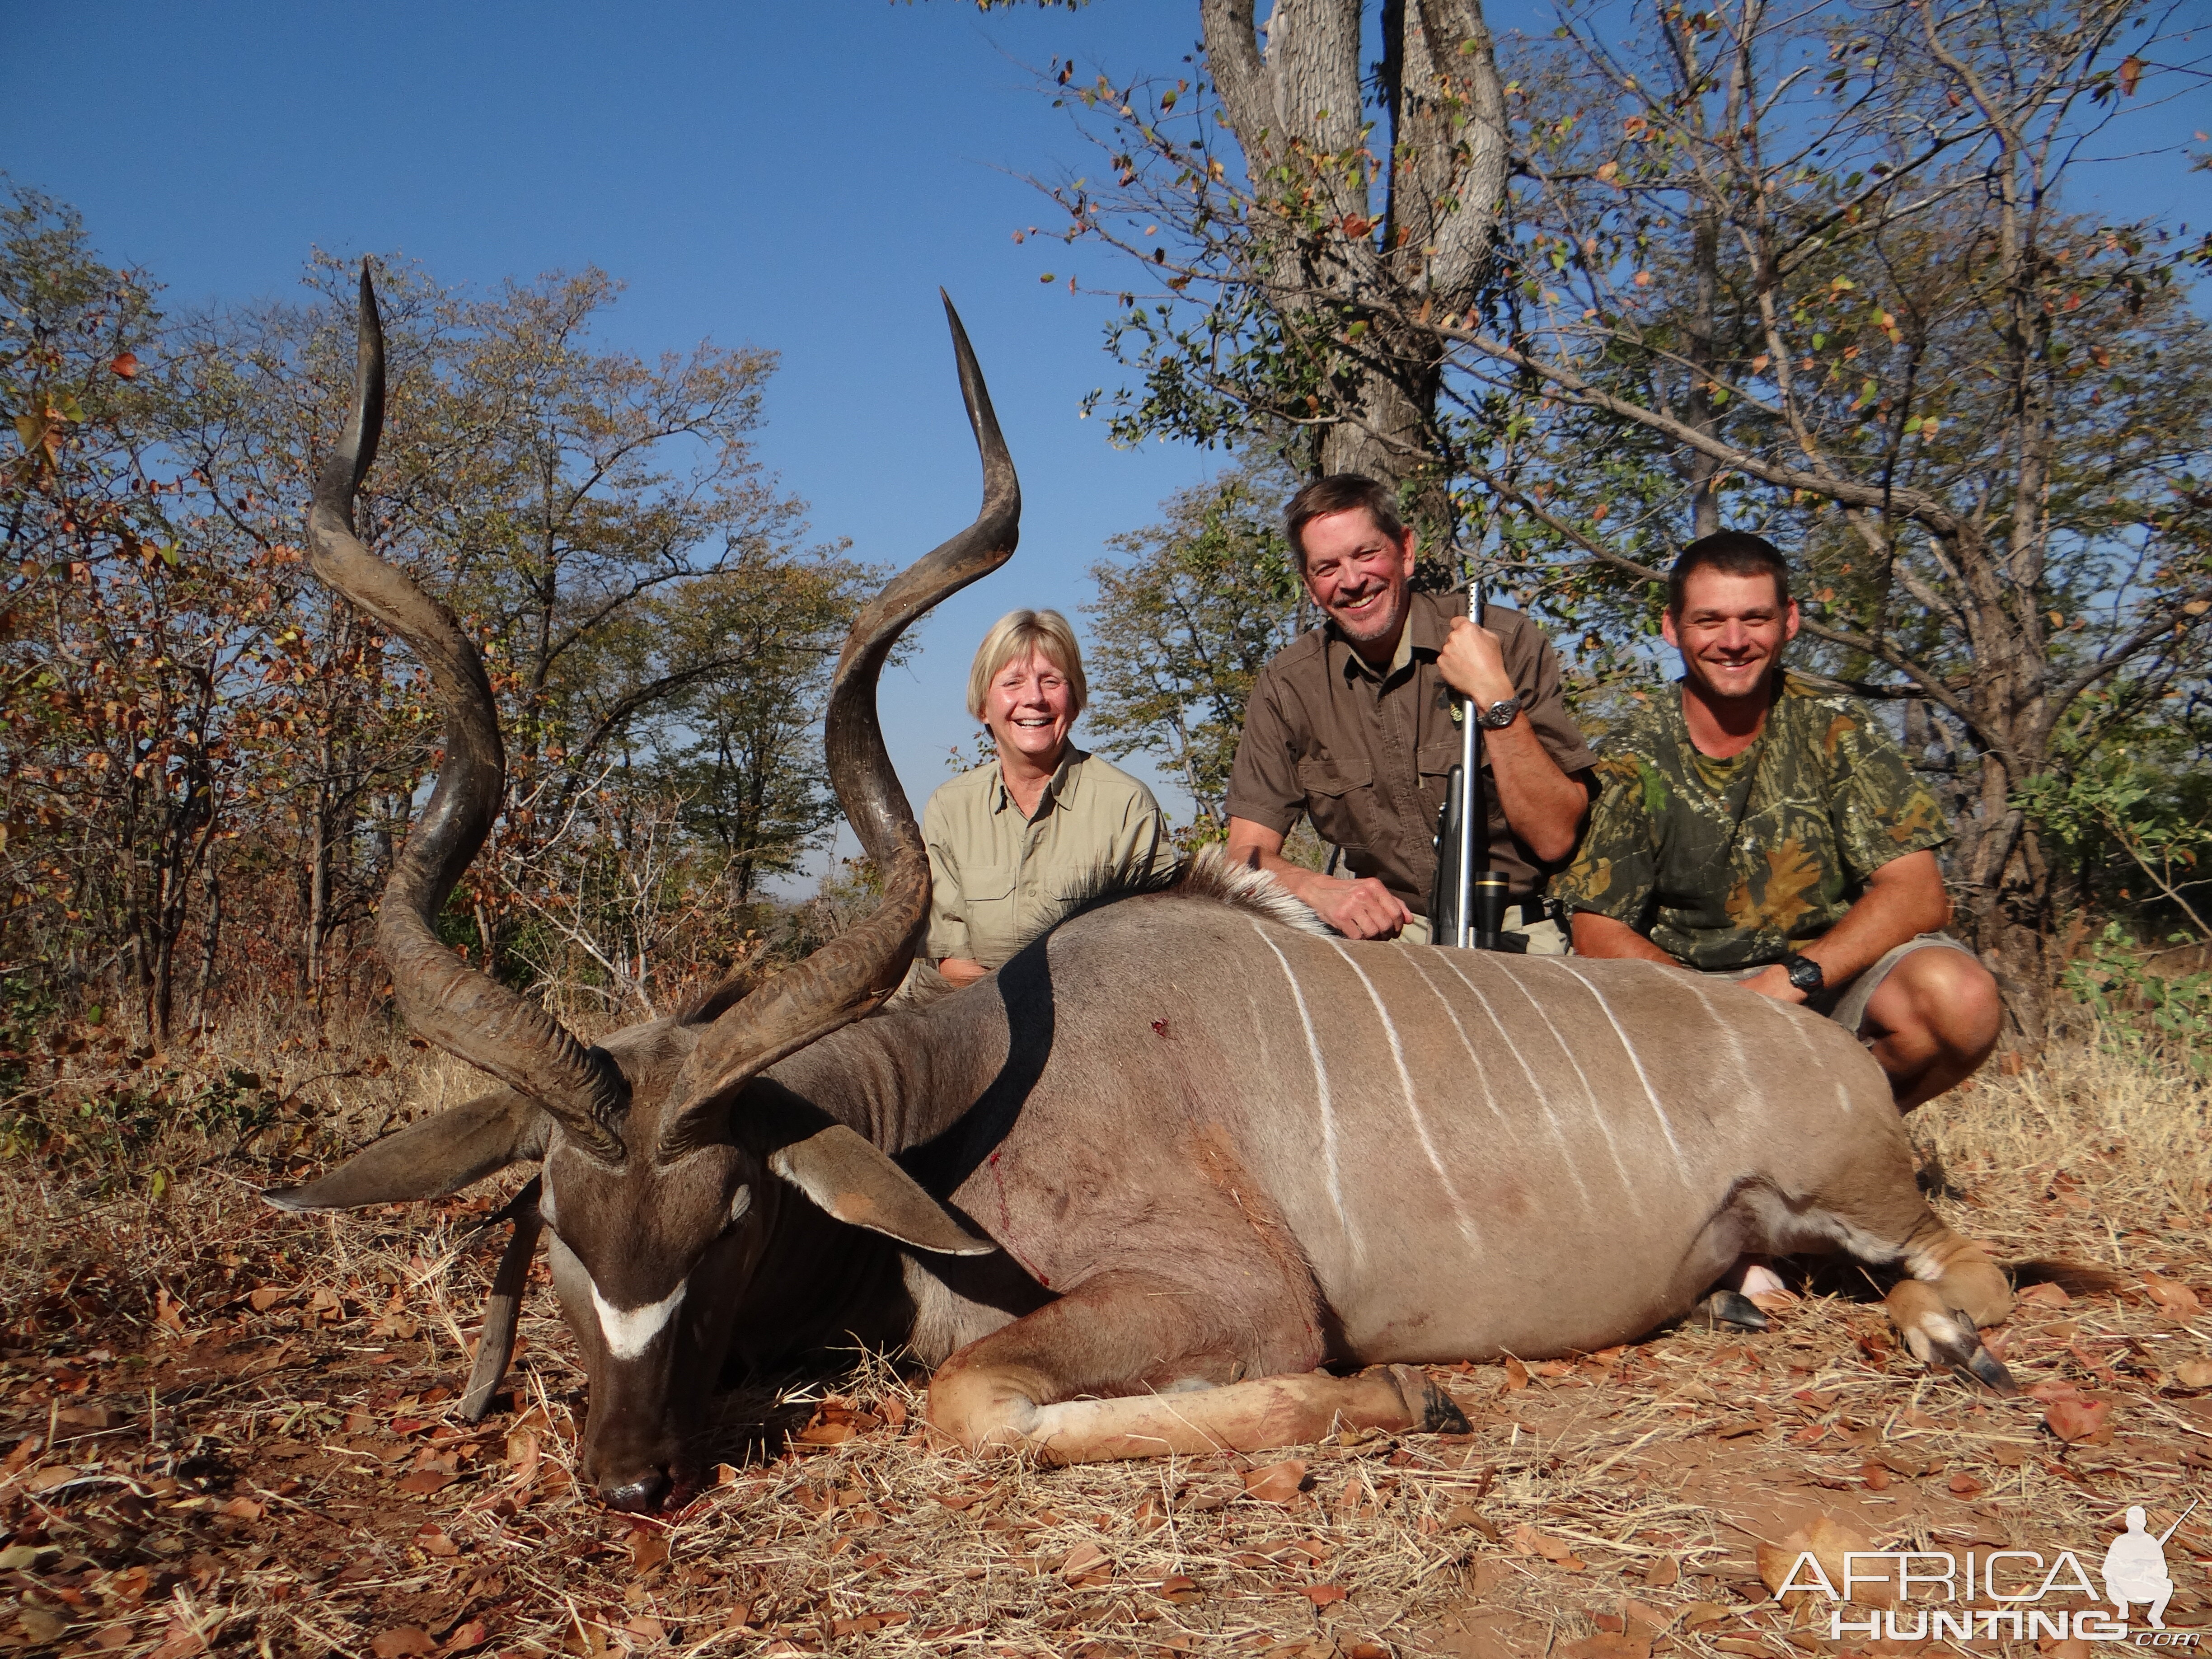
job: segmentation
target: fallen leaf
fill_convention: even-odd
[[[240,1497],[231,1500],[222,1506],[217,1513],[234,1518],[250,1521],[261,1519],[265,1512],[265,1505],[249,1498]]]
[[[630,1540],[631,1565],[634,1573],[641,1574],[665,1563],[671,1552],[666,1534],[657,1528],[640,1527],[633,1530]]]
[[[823,1422],[811,1423],[796,1437],[802,1444],[829,1446],[840,1444],[854,1437],[857,1431],[850,1422]]]
[[[1061,1562],[1058,1571],[1061,1577],[1072,1581],[1094,1572],[1103,1567],[1110,1566],[1110,1563],[1105,1552],[1094,1543],[1085,1542],[1076,1546]]]
[[[893,1397],[884,1399],[878,1404],[878,1410],[884,1424],[895,1429],[903,1427],[908,1419],[908,1408],[902,1401]]]
[[[459,1553],[459,1546],[441,1529],[434,1527],[426,1526],[416,1534],[414,1541],[416,1547],[431,1556],[442,1559],[454,1557]]]
[[[1570,1571],[1583,1571],[1586,1564],[1574,1553],[1572,1547],[1565,1540],[1541,1533],[1526,1523],[1516,1527],[1509,1535],[1514,1547],[1522,1553],[1535,1553]]]
[[[45,1607],[26,1604],[18,1609],[17,1617],[21,1628],[33,1644],[48,1644],[57,1643],[68,1628],[68,1620],[64,1616]]]
[[[1961,1471],[1953,1475],[1947,1484],[1950,1492],[1963,1498],[1970,1498],[1979,1495],[1985,1489],[1982,1483],[1967,1473]]]
[[[33,1471],[26,1478],[26,1486],[32,1492],[43,1492],[55,1489],[76,1478],[79,1472],[75,1467],[60,1465],[47,1465]]]
[[[1163,1580],[1154,1592],[1161,1599],[1178,1604],[1194,1603],[1202,1599],[1204,1592],[1194,1580],[1186,1576],[1171,1575]]]
[[[641,1613],[633,1617],[623,1627],[628,1633],[640,1637],[648,1644],[659,1644],[665,1637],[665,1629],[659,1620],[649,1614]]]
[[[1446,1530],[1474,1529],[1494,1543],[1502,1537],[1499,1529],[1468,1504],[1456,1504],[1448,1508],[1441,1519],[1441,1527]]]
[[[1725,1609],[1719,1604],[1711,1601],[1699,1601],[1690,1605],[1682,1613],[1680,1621],[1685,1626],[1694,1627],[1719,1621],[1725,1617]]]
[[[2058,1284],[2046,1282],[2027,1287],[2018,1293],[2016,1300],[2021,1303],[2055,1308],[2064,1307],[2070,1304],[2072,1297]]]
[[[1656,1559],[1648,1565],[1643,1577],[1644,1584],[1652,1588],[1664,1588],[1675,1584],[1680,1579],[1680,1567],[1676,1558],[1668,1555]]]
[[[1341,1586],[1333,1583],[1299,1586],[1297,1592],[1312,1602],[1316,1608],[1348,1600],[1348,1591]]]
[[[2176,1367],[2174,1375],[2182,1386],[2194,1389],[2212,1389],[2212,1360],[2198,1358],[2183,1362]]]
[[[1261,1502],[1286,1505],[1294,1499],[1307,1479],[1308,1470],[1306,1463],[1292,1459],[1255,1468],[1243,1475],[1244,1495]]]
[[[250,1292],[247,1300],[252,1310],[257,1313],[264,1313],[293,1293],[289,1288],[273,1285],[262,1285]]]
[[[1510,1392],[1522,1389],[1528,1387],[1529,1375],[1528,1368],[1516,1358],[1509,1356],[1504,1362],[1505,1389]]]
[[[399,1491],[411,1494],[426,1495],[437,1492],[452,1483],[457,1478],[453,1472],[432,1468],[417,1470],[399,1479],[395,1484]]]
[[[371,1641],[371,1648],[377,1659],[404,1659],[404,1656],[423,1655],[436,1652],[436,1645],[427,1632],[417,1626],[410,1626],[392,1628],[378,1633]]]
[[[445,1652],[450,1655],[461,1653],[482,1645],[488,1638],[489,1632],[484,1623],[479,1620],[471,1620],[456,1627],[446,1638],[442,1645]]]
[[[507,1435],[505,1449],[507,1463],[514,1478],[526,1486],[534,1481],[539,1470],[542,1455],[541,1443],[537,1434],[530,1430],[517,1430]]]
[[[2112,1441],[2111,1405],[2105,1401],[2075,1398],[2054,1400],[2046,1407],[2045,1425],[2058,1439],[2068,1443],[2106,1444]]]
[[[1759,1543],[1755,1554],[1760,1580],[1784,1606],[1794,1608],[1815,1595],[1826,1599],[1826,1593],[1819,1589],[1810,1571],[1796,1571],[1804,1557],[1809,1554],[1833,1589],[1840,1593],[1844,1583],[1847,1554],[1872,1552],[1875,1546],[1863,1534],[1824,1514],[1808,1525],[1791,1531],[1777,1543]],[[1881,1585],[1855,1585],[1853,1599],[1865,1604],[1878,1604],[1886,1600]],[[1782,1587],[1793,1585],[1786,1593]]]
[[[2194,1317],[2202,1311],[2202,1303],[2197,1293],[2187,1285],[2150,1272],[2143,1274],[2147,1291],[2152,1301],[2162,1310],[2177,1319]]]

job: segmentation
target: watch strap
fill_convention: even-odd
[[[1819,962],[1802,955],[1793,955],[1787,959],[1785,972],[1793,987],[1808,994],[1819,992],[1826,988],[1825,973]]]

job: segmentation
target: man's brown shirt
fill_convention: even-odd
[[[1304,812],[1322,838],[1340,848],[1352,876],[1376,878],[1416,915],[1425,915],[1435,866],[1434,834],[1449,770],[1461,758],[1460,700],[1436,667],[1452,617],[1466,614],[1465,593],[1413,593],[1396,656],[1386,673],[1369,666],[1331,625],[1304,633],[1267,665],[1255,686],[1228,792],[1226,812],[1286,835]],[[1595,767],[1596,760],[1565,707],[1558,657],[1540,629],[1517,611],[1485,605],[1481,623],[1500,638],[1504,662],[1541,743],[1570,776]],[[1538,890],[1553,866],[1541,866],[1510,830],[1493,786],[1486,784],[1490,866],[1508,875],[1516,893]]]

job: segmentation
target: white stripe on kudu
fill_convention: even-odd
[[[1671,1123],[1627,1035],[1607,1003],[1595,986],[1563,958],[1544,958],[1546,962],[1559,968],[1587,989],[1607,1018],[1638,1076],[1653,1112],[1658,1119],[1682,1179],[1686,1185],[1690,1176],[1686,1157],[1675,1138]]]
[[[1644,1212],[1638,1182],[1632,1179],[1623,1160],[1607,1114],[1571,1046],[1540,1004],[1517,979],[1509,975],[1507,979],[1527,999],[1546,1026],[1581,1084],[1591,1116],[1605,1140],[1622,1187],[1632,1208],[1640,1215]]]
[[[1586,1211],[1595,1213],[1594,1201],[1557,1117],[1552,1110],[1546,1091],[1482,993],[1465,974],[1449,951],[1438,951],[1437,955],[1468,988],[1498,1033],[1503,1048],[1514,1057],[1528,1085],[1531,1097],[1534,1100],[1559,1148],[1561,1165],[1577,1187]]]
[[[1291,991],[1311,1060],[1322,1131],[1322,1145],[1330,1196],[1347,1238],[1357,1255],[1358,1244],[1344,1206],[1337,1154],[1334,1112],[1326,1066],[1309,1009],[1300,987],[1287,959],[1255,919],[1249,924],[1280,963]]]
[[[1432,1140],[1416,1100],[1413,1084],[1407,1069],[1399,1032],[1370,979],[1340,942],[1330,940],[1333,947],[1358,976],[1382,1024],[1398,1077],[1403,1101],[1422,1147],[1437,1176],[1462,1233],[1470,1243],[1480,1248],[1480,1240]]]
[[[1727,1040],[1735,1066],[1737,1086],[1741,1089],[1748,1091],[1752,1086],[1746,1054],[1735,1022],[1716,1011],[1707,988],[1699,978],[1688,978],[1684,981],[1694,993],[1706,1013]]]
[[[591,1287],[592,1302],[610,1353],[616,1358],[632,1359],[641,1354],[668,1322],[685,1297],[688,1282],[680,1282],[668,1296],[653,1304],[627,1310],[618,1310],[605,1299],[595,1283]]]
[[[1429,977],[1420,964],[1423,953],[1419,947],[1406,947],[1404,958],[1443,1006],[1469,1059],[1477,1080],[1481,1085],[1486,1104],[1501,1127],[1509,1121],[1498,1107],[1480,1055],[1467,1034],[1456,1011],[1444,994]]]

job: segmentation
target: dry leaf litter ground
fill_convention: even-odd
[[[283,1217],[257,1201],[259,1184],[469,1091],[462,1068],[394,1045],[395,1066],[365,1040],[174,1059],[102,1051],[62,1061],[59,1100],[167,1066],[173,1091],[252,1063],[277,1121],[239,1145],[167,1139],[102,1168],[0,1165],[0,1646],[123,1659],[260,1654],[967,1654],[1541,1655],[1579,1659],[1831,1651],[1825,1608],[1784,1609],[1769,1588],[1803,1544],[2074,1550],[2094,1568],[2130,1502],[2162,1528],[2206,1489],[2212,1451],[2212,1264],[2206,1255],[2212,1168],[2206,1091],[2082,1048],[2018,1076],[1993,1075],[1917,1113],[1913,1125],[1945,1214],[2012,1260],[2064,1255],[2121,1273],[2118,1295],[2032,1289],[1997,1342],[2030,1395],[2002,1401],[1929,1374],[1894,1346],[1873,1285],[1853,1270],[1801,1279],[1764,1334],[1683,1328],[1581,1359],[1439,1370],[1473,1425],[1466,1436],[1358,1437],[1275,1454],[1055,1469],[978,1460],[933,1447],[921,1427],[925,1379],[878,1355],[729,1395],[718,1428],[719,1483],[659,1522],[611,1515],[577,1489],[571,1460],[583,1383],[547,1289],[532,1297],[508,1403],[475,1427],[450,1417],[498,1237],[467,1242],[504,1191],[343,1218]],[[2211,1621],[2212,1505],[2174,1534],[2172,1626]]]

